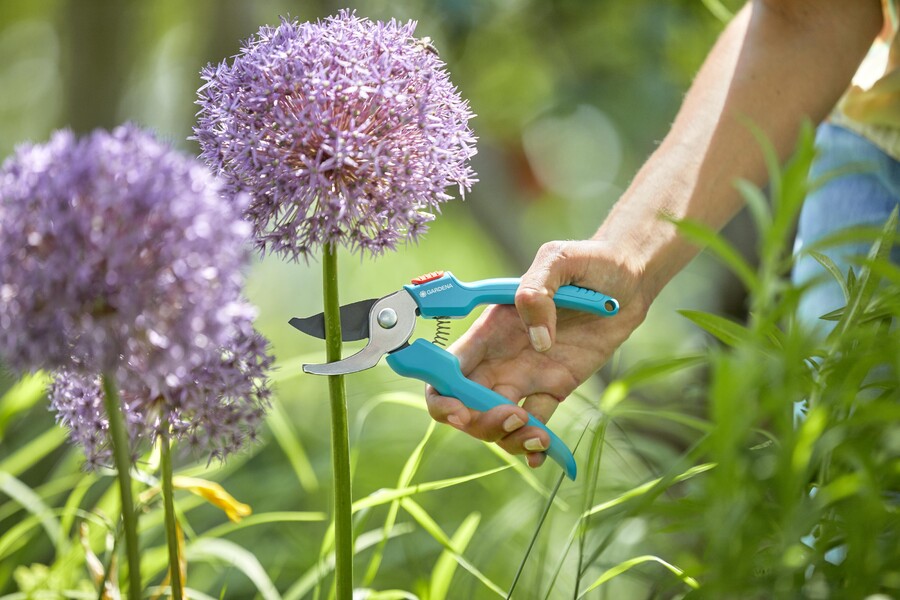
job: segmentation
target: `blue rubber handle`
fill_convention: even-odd
[[[386,360],[389,366],[401,376],[414,378],[430,384],[442,395],[458,398],[465,406],[478,411],[486,411],[498,405],[513,403],[497,393],[468,379],[462,374],[458,359],[447,351],[423,339],[417,339],[412,344],[387,356]],[[543,424],[531,415],[527,424],[543,429],[549,435],[550,445],[546,452],[549,457],[562,466],[569,478],[575,480],[577,472],[576,462],[571,452],[562,440]]]
[[[482,280],[468,283],[459,281],[451,273],[447,272],[440,277],[418,284],[405,285],[404,287],[415,299],[419,307],[421,316],[428,318],[443,317],[465,317],[477,306],[483,304],[514,304],[516,292],[520,283],[519,278],[502,278]],[[599,292],[575,286],[568,285],[560,287],[553,299],[558,307],[581,311],[603,316],[613,316],[619,311],[619,304],[615,299]]]

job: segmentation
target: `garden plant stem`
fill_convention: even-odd
[[[332,448],[335,538],[335,571],[337,595],[338,600],[348,600],[352,597],[353,585],[352,569],[353,549],[351,511],[351,486],[347,403],[343,375],[328,376],[332,421]],[[339,308],[337,268],[337,252],[333,244],[325,244],[324,249],[323,266],[324,315],[326,338],[326,362],[334,362],[341,359],[342,341]]]
[[[172,600],[183,600],[183,591],[180,566],[176,517],[174,505],[173,473],[169,433],[169,425],[167,420],[163,419],[161,426],[160,444],[161,454],[161,482],[163,495],[166,533],[168,548],[171,594]]]
[[[137,531],[138,520],[134,508],[130,473],[131,461],[130,445],[120,404],[118,392],[113,375],[105,373],[102,378],[104,402],[109,422],[109,429],[120,492],[122,518],[129,573],[128,599],[139,600],[142,594]]]

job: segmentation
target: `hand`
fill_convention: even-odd
[[[547,423],[559,403],[601,367],[615,350],[644,319],[649,302],[639,292],[640,274],[617,247],[603,241],[550,242],[541,248],[528,272],[523,276],[516,297],[516,307],[499,305],[489,307],[473,325],[449,350],[460,359],[462,374],[522,406],[499,406],[483,413],[467,408],[458,399],[441,396],[430,386],[425,390],[429,411],[435,420],[449,424],[478,439],[494,442],[511,454],[526,454],[529,466],[536,467],[543,463],[549,440],[545,432],[536,427],[524,426],[529,412],[542,422]],[[621,311],[613,317],[602,317],[571,310],[557,309],[552,299],[557,289],[566,283],[592,289],[617,298]]]

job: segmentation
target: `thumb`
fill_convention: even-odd
[[[549,350],[555,338],[557,314],[553,298],[556,292],[561,286],[577,281],[584,270],[586,253],[580,250],[577,242],[557,242],[545,243],[537,253],[536,257],[528,271],[521,277],[520,284],[516,293],[515,302],[519,315],[527,329],[530,341],[535,350],[542,352]]]

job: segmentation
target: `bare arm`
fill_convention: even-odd
[[[771,139],[782,158],[789,153],[803,119],[822,120],[838,100],[882,25],[880,0],[756,0],[747,4],[726,28],[696,76],[671,129],[590,241],[545,243],[523,280],[516,298],[517,313],[503,306],[490,309],[453,348],[469,376],[514,401],[525,399],[522,407],[499,407],[483,414],[468,410],[455,400],[427,392],[431,415],[481,439],[495,441],[512,453],[528,453],[531,466],[543,463],[543,455],[535,452],[547,443],[539,429],[521,426],[527,410],[546,422],[562,399],[597,370],[643,320],[651,302],[665,285],[699,250],[678,235],[673,225],[658,215],[698,220],[719,229],[741,208],[741,200],[732,183],[739,177],[763,184],[766,174],[763,156],[744,121],[751,120]],[[557,312],[551,298],[559,286],[570,283],[610,293],[619,299],[623,310],[612,320],[563,311]]]

